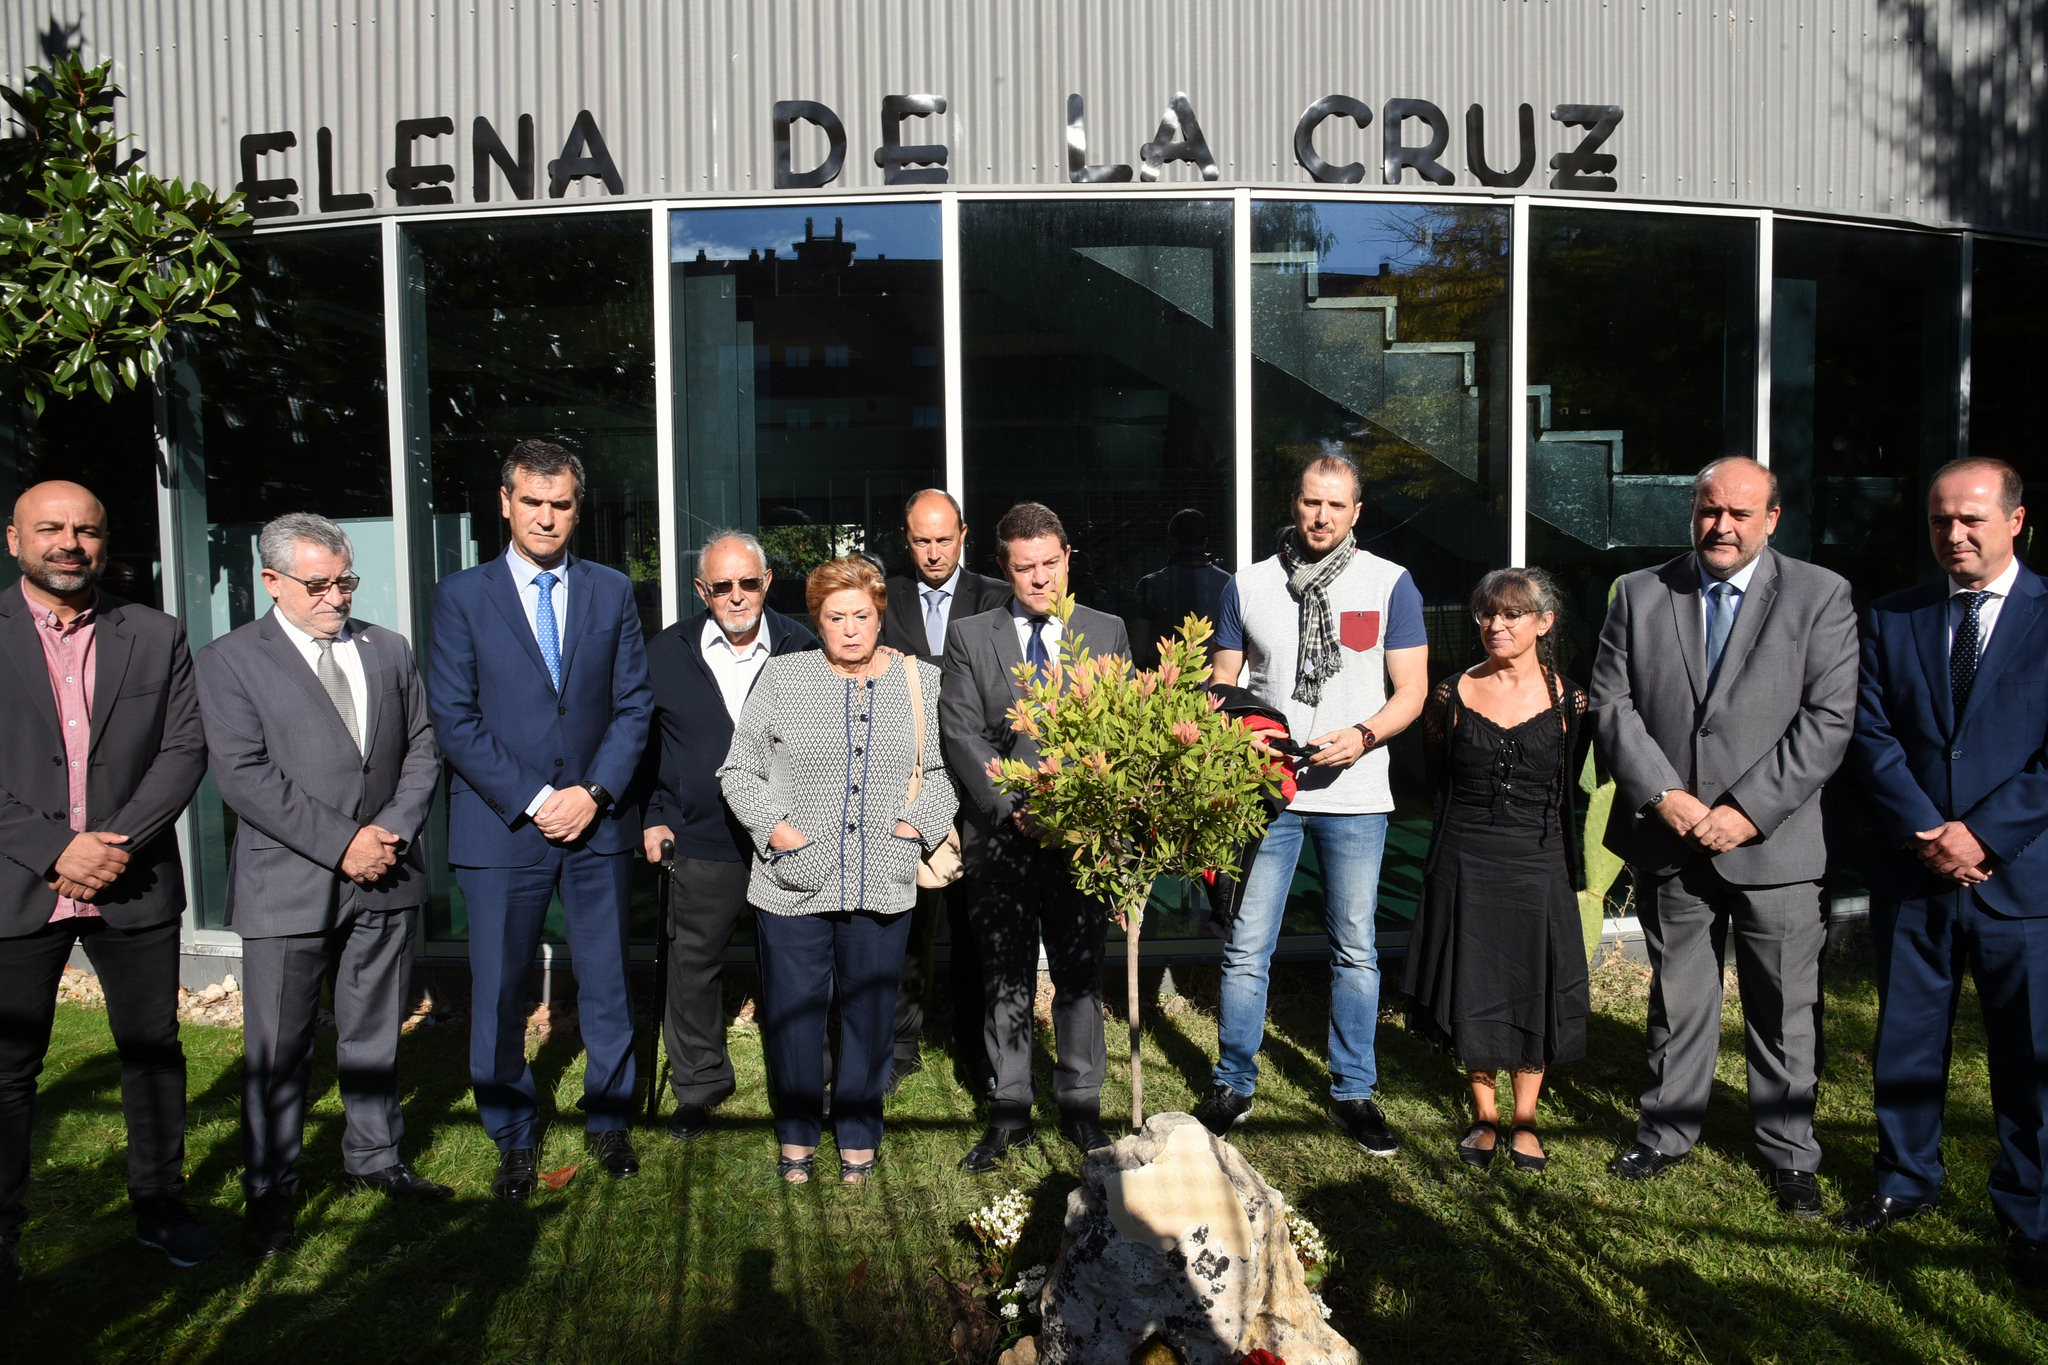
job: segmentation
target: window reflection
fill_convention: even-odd
[[[1855,587],[1859,605],[1935,571],[1925,543],[1923,502],[1928,475],[1957,451],[1958,242],[1925,234],[1780,221],[1775,231],[1772,350],[1772,459],[1786,507],[1773,545],[1843,573]]]
[[[1754,445],[1757,328],[1756,227],[1754,220],[1710,216],[1537,208],[1531,211],[1528,392],[1528,559],[1556,574],[1573,610],[1564,624],[1565,666],[1584,676],[1613,581],[1626,572],[1663,562],[1689,545],[1690,478],[1705,462],[1729,453],[1749,453]]]
[[[1477,656],[1476,631],[1463,605],[1479,576],[1507,560],[1508,212],[1483,206],[1259,202],[1253,208],[1253,556],[1268,556],[1291,517],[1291,495],[1301,467],[1323,453],[1344,453],[1359,463],[1365,482],[1357,539],[1361,546],[1408,569],[1422,594],[1429,625],[1433,674],[1464,666]],[[1392,747],[1396,812],[1390,824],[1380,907],[1382,917],[1400,925],[1411,919],[1428,835],[1428,801],[1417,742],[1404,736]],[[1321,888],[1311,858],[1305,856],[1289,906],[1287,933],[1320,928]]]
[[[820,562],[853,550],[880,554],[892,573],[910,570],[901,531],[903,503],[916,491],[944,483],[939,218],[936,204],[834,207],[830,217],[796,208],[677,211],[670,218],[682,544],[686,555],[715,527],[758,529],[775,573],[770,604],[789,615],[804,616],[803,576]]]
[[[1974,243],[1971,340],[1970,453],[2003,459],[2015,465],[2027,481],[2029,510],[2048,513],[2048,460],[2042,456],[2044,432],[2048,432],[2048,387],[2041,382],[2041,357],[2048,354],[2048,249],[1979,239]],[[2048,537],[2039,533],[2031,517],[2023,532],[2022,552],[2036,571],[2048,568]]]
[[[48,479],[68,479],[88,486],[107,508],[111,540],[104,586],[117,595],[155,607],[162,606],[161,562],[154,401],[146,380],[134,391],[116,384],[111,404],[90,393],[70,400],[50,400],[38,419],[12,384],[0,391],[0,503],[10,515],[15,501],[24,489]],[[0,591],[12,591],[20,575],[14,558],[0,554]]]

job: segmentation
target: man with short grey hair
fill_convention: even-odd
[[[1755,1136],[1780,1210],[1800,1218],[1820,1215],[1819,1146],[1814,1130],[1825,913],[1820,892],[1827,861],[1820,811],[1821,790],[1847,752],[1855,715],[1858,641],[1849,585],[1840,576],[1769,548],[1780,510],[1775,476],[1754,460],[1734,455],[1706,465],[1694,482],[1691,553],[1620,579],[1601,634],[1589,685],[1594,736],[1618,788],[1605,843],[1630,864],[1652,970],[1646,1045],[1653,1082],[1644,1093],[1634,1142],[1610,1163],[1609,1172],[1631,1181],[1652,1178],[1685,1157],[1702,1131],[1719,1049],[1725,945],[1735,944],[1745,1023],[1749,1100]]]
[[[654,711],[639,786],[644,793],[643,850],[649,862],[660,862],[664,842],[673,843],[676,869],[665,932],[669,937],[664,1033],[677,1107],[667,1130],[678,1141],[692,1140],[707,1130],[711,1110],[733,1092],[735,1079],[726,1047],[720,976],[721,958],[745,909],[752,843],[726,807],[715,772],[725,759],[739,711],[768,657],[818,647],[817,638],[800,623],[765,606],[772,575],[758,538],[741,530],[715,531],[700,549],[695,589],[706,609],[656,634],[646,645]]]
[[[238,816],[227,902],[228,923],[242,937],[245,1053],[243,1136],[248,1244],[261,1257],[287,1249],[300,1187],[298,1170],[322,981],[332,973],[337,1059],[345,1123],[341,1162],[352,1183],[394,1195],[438,1201],[452,1191],[415,1173],[402,1159],[396,1048],[407,1007],[413,929],[430,887],[418,843],[439,777],[439,760],[419,673],[404,637],[352,617],[352,595],[359,582],[347,533],[326,517],[297,512],[270,521],[258,536],[263,579],[273,610],[201,649],[195,665],[211,764],[222,799]]]

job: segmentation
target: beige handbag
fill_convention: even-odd
[[[959,831],[956,824],[948,829],[946,838],[937,848],[922,854],[917,871],[917,886],[926,889],[941,889],[958,880],[963,873],[962,850]],[[924,784],[926,727],[920,677],[916,658],[905,656],[902,660],[913,711],[916,742],[916,754],[908,788],[907,805],[914,805],[921,794]]]

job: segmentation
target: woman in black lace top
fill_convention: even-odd
[[[1435,807],[1434,835],[1402,983],[1413,1024],[1456,1055],[1470,1079],[1476,1119],[1457,1147],[1462,1160],[1484,1168],[1505,1140],[1517,1169],[1537,1171],[1548,1161],[1536,1129],[1536,1106],[1547,1067],[1584,1056],[1589,1008],[1587,966],[1575,886],[1581,875],[1576,816],[1577,778],[1584,760],[1586,692],[1555,670],[1550,649],[1560,601],[1554,582],[1539,569],[1504,569],[1485,576],[1471,600],[1487,658],[1433,688],[1422,717]],[[1512,1126],[1503,1139],[1495,1081],[1502,1070],[1511,1074]]]

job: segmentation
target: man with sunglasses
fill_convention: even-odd
[[[246,1239],[252,1253],[267,1258],[288,1249],[300,1187],[298,1171],[322,981],[332,974],[337,1061],[344,1117],[341,1165],[351,1184],[410,1199],[445,1200],[452,1190],[415,1173],[402,1159],[396,1047],[408,1006],[413,930],[430,886],[418,843],[439,779],[439,757],[414,656],[402,635],[351,617],[357,577],[348,534],[326,517],[294,512],[269,522],[258,537],[261,577],[274,609],[202,649],[194,660],[211,764],[223,802],[238,815],[227,900],[227,922],[243,939],[244,1029],[243,1132]]]
[[[760,541],[743,531],[714,531],[699,552],[695,590],[706,609],[656,634],[646,646],[654,712],[640,785],[644,792],[643,847],[648,862],[660,862],[662,843],[673,841],[675,868],[668,922],[669,947],[664,1032],[677,1108],[667,1128],[671,1138],[686,1142],[706,1132],[712,1109],[732,1093],[736,1082],[726,1047],[720,976],[720,960],[745,909],[752,845],[725,805],[716,770],[724,762],[740,709],[768,657],[818,648],[817,637],[797,621],[765,606],[772,578]]]

